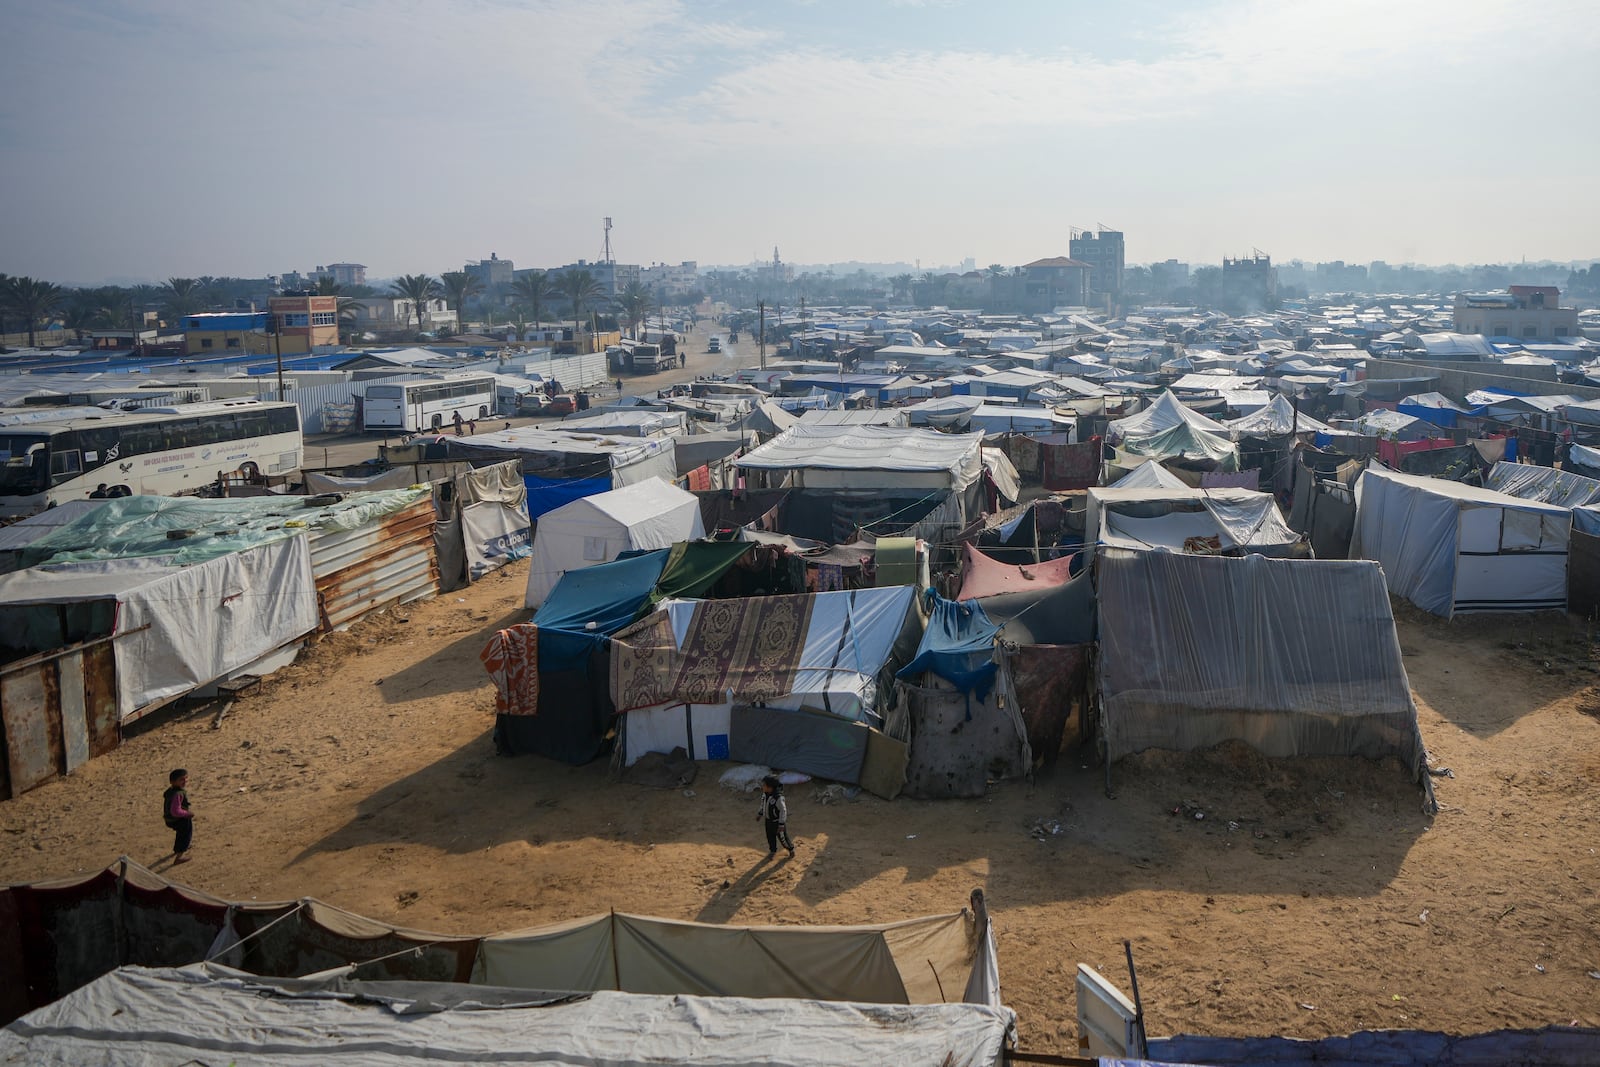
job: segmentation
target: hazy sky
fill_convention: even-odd
[[[779,246],[786,261],[891,260],[1012,264],[1066,252],[1070,225],[1124,229],[1130,262],[1175,257],[1199,263],[1260,248],[1279,258],[1455,262],[1600,256],[1599,3],[1405,0],[1155,2],[1151,0],[429,0],[55,0],[9,7],[0,87],[0,187],[7,193],[0,271],[74,282],[175,275],[257,275],[356,260],[378,275],[451,269],[494,252],[525,267],[599,256],[602,216],[614,217],[614,254],[625,262],[744,263]]]

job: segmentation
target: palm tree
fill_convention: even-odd
[[[447,302],[454,305],[457,315],[459,328],[465,330],[465,303],[474,296],[482,292],[484,287],[481,276],[464,271],[443,272],[441,279]]]
[[[539,325],[545,310],[545,306],[556,293],[554,283],[547,271],[534,270],[514,279],[512,286],[512,291],[518,302],[524,305],[535,326]]]
[[[580,330],[582,311],[586,305],[592,305],[605,296],[604,289],[589,270],[573,267],[562,274],[557,284],[559,291],[570,301],[574,323],[574,343],[578,340]]]
[[[62,317],[63,326],[73,332],[77,343],[81,345],[87,332],[104,324],[107,320],[106,311],[100,300],[100,293],[91,289],[81,289],[74,292]]]
[[[437,297],[439,292],[438,281],[425,274],[419,275],[402,275],[393,285],[394,294],[407,300],[412,303],[419,333],[423,331],[423,318],[427,302]]]
[[[197,279],[173,277],[169,278],[163,289],[166,317],[174,323],[195,312],[201,304],[201,284]]]
[[[25,321],[29,347],[36,347],[36,326],[51,319],[66,297],[66,291],[52,283],[24,276],[7,278],[3,295],[3,301],[8,310]]]
[[[914,279],[910,273],[903,273],[892,276],[889,280],[895,295],[908,300]]]
[[[637,339],[637,325],[648,317],[649,313],[654,309],[654,302],[648,289],[640,282],[631,282],[617,295],[617,301],[621,308],[624,318],[628,325],[630,333]]]

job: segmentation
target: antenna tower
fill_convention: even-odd
[[[610,238],[610,233],[612,229],[612,217],[606,216],[603,221],[604,236],[603,243],[602,262],[608,264],[613,263],[613,257]]]

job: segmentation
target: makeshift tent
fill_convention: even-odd
[[[857,781],[869,742],[866,723],[880,721],[894,669],[911,657],[920,628],[911,586],[715,601],[668,601],[661,610],[616,635],[611,647],[611,695],[621,720],[621,760],[630,766],[646,753],[684,748],[692,759],[732,758],[781,766],[846,781]]]
[[[915,658],[895,675],[904,688],[909,710],[910,744],[906,774],[906,793],[918,797],[983,796],[989,780],[1020,775],[1031,769],[1031,752],[1008,670],[1002,668],[995,642],[1000,628],[988,618],[979,600],[951,601],[933,595],[932,610]]]
[[[665,548],[676,542],[705,536],[698,500],[691,494],[659,480],[652,480],[573,501],[538,518],[525,600],[527,607],[538,607],[563,574],[612,560],[627,551]]]
[[[1364,472],[1356,485],[1356,527],[1351,547],[1351,557],[1381,562],[1390,590],[1427,611],[1448,618],[1463,612],[1565,609],[1568,544],[1572,519],[1569,509],[1456,483],[1371,468]]]
[[[654,479],[670,481],[677,476],[673,436],[642,438],[529,427],[521,427],[463,438],[444,436],[437,440],[446,457],[481,464],[518,459],[527,486],[529,515],[533,520],[573,500]]]
[[[46,652],[92,638],[114,636],[118,718],[125,723],[152,708],[241,671],[318,628],[318,600],[307,537],[292,536],[184,564],[171,557],[147,557],[50,564],[0,577],[0,647],[22,654]]]
[[[633,622],[662,596],[701,596],[732,566],[755,547],[746,543],[690,542],[648,552],[627,554],[619,560],[564,574],[530,622],[494,633],[479,656],[497,686],[496,748],[508,754],[534,753],[579,766],[602,753],[614,714],[608,684],[609,662],[608,637]]]
[[[976,482],[982,471],[981,446],[982,434],[945,434],[930,430],[877,426],[815,426],[799,424],[739,458],[735,465],[744,470],[790,475],[796,487],[861,489],[888,488],[964,490]]]
[[[1290,401],[1281,395],[1274,395],[1266,405],[1243,417],[1227,421],[1225,425],[1235,441],[1245,437],[1270,438],[1310,432],[1326,432],[1333,429],[1326,424],[1303,413],[1298,414]]]
[[[1101,728],[1110,761],[1151,747],[1185,751],[1240,739],[1269,756],[1353,755],[1376,759],[1394,756],[1414,775],[1420,775],[1425,755],[1382,572],[1371,563],[1189,556],[1171,552],[1109,553],[1097,563],[1100,632],[1099,679]]]
[[[443,592],[458,589],[513,560],[527,557],[531,548],[526,486],[516,460],[474,468],[466,462],[405,462],[382,469],[346,468],[302,472],[307,493],[314,496],[431,486],[437,522],[433,532]]]
[[[1144,458],[1180,460],[1199,465],[1203,469],[1233,471],[1238,469],[1238,449],[1229,436],[1228,427],[1184,406],[1169,389],[1148,409],[1130,417],[1113,421],[1108,425],[1113,438],[1119,441],[1115,462],[1109,466],[1109,476],[1120,477],[1120,472],[1133,468]]]
[[[1535,465],[1499,461],[1493,467],[1485,484],[1485,488],[1522,499],[1533,500],[1571,508],[1585,506],[1600,500],[1600,480],[1570,471]]]
[[[1193,553],[1246,552],[1273,555],[1299,554],[1305,551],[1298,535],[1285,523],[1271,495],[1240,488],[1198,489],[1129,489],[1095,488],[1088,490],[1086,510],[1086,550],[1095,556],[1102,549],[1145,551],[1155,549]]]
[[[1156,488],[1185,489],[1189,488],[1187,483],[1167,469],[1159,460],[1147,459],[1140,463],[1128,473],[1107,487],[1119,489],[1152,489]]]
[[[49,1067],[94,1063],[142,1065],[212,1062],[314,1062],[332,1067],[402,1067],[440,1063],[530,1062],[638,1067],[675,1062],[721,1067],[751,1064],[784,1067],[910,1062],[1000,1067],[1016,1019],[1009,1009],[976,1004],[870,1005],[803,1000],[595,993],[583,997],[495,987],[353,980],[345,970],[301,979],[266,979],[209,964],[167,969],[120,968],[54,1005],[39,1009],[0,1033],[0,1059]]]

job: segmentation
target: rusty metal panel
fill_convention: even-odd
[[[58,684],[58,707],[63,746],[62,772],[70,774],[90,758],[89,739],[85,711],[82,651],[78,650],[55,660]]]
[[[84,711],[88,737],[89,754],[91,758],[105,754],[118,746],[120,739],[117,681],[114,644],[109,640],[90,645],[82,651],[82,660]]]
[[[4,724],[11,797],[17,796],[57,776],[62,761],[61,738],[57,707],[59,698],[53,665],[47,662],[0,676],[0,720]]]
[[[323,630],[333,630],[345,626],[371,611],[437,594],[439,582],[437,556],[433,538],[435,515],[431,499],[423,499],[410,507],[386,517],[378,525],[358,530],[334,532],[313,537],[311,544],[312,566],[317,586]]]

